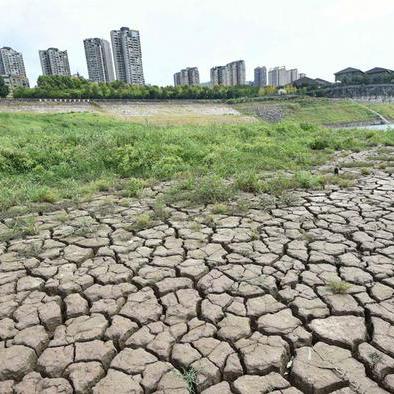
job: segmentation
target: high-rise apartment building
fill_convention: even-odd
[[[68,57],[67,51],[62,51],[57,48],[49,48],[46,50],[40,50],[39,54],[43,75],[58,75],[69,76],[71,75]]]
[[[299,79],[299,74],[297,69],[295,69],[287,70],[284,66],[282,67],[276,67],[269,70],[268,75],[268,84],[272,86],[278,87],[283,86],[290,84],[298,79]]]
[[[101,82],[108,83],[114,81],[114,72],[112,60],[112,55],[110,46],[109,42],[103,39],[97,38],[90,38],[84,40],[84,45],[87,64],[89,80],[96,82]]]
[[[241,85],[245,85],[246,81],[245,64],[244,60],[240,60],[229,63],[225,66],[219,66],[211,68],[210,75],[211,73],[211,85],[213,86],[217,85],[234,86]]]
[[[6,80],[11,89],[15,87],[29,87],[29,82],[27,77],[22,54],[9,47],[0,48],[0,75],[2,75],[4,80]]]
[[[199,85],[200,81],[199,76],[199,71],[197,67],[189,67],[185,69],[182,69],[181,71],[174,74],[174,84],[175,86],[182,85]]]
[[[131,84],[137,84],[142,85],[145,83],[144,78],[142,60],[142,55],[140,37],[139,31],[135,30],[131,30],[127,27],[123,27],[119,30],[115,30],[111,31],[111,37],[114,60],[116,75],[116,79]]]
[[[0,74],[5,75],[22,76],[26,77],[26,72],[25,68],[22,54],[9,47],[0,48]]]
[[[240,61],[235,61],[228,64],[227,66],[229,69],[229,84],[232,86],[245,85],[246,83],[245,62],[242,60],[238,60]]]
[[[256,67],[254,70],[254,86],[259,87],[263,87],[267,85],[267,69],[264,65],[263,67]]]
[[[217,66],[210,69],[210,76],[211,86],[221,85],[228,86],[229,84],[229,71],[227,67],[228,66]]]

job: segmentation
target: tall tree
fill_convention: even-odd
[[[9,89],[7,85],[6,86],[4,80],[0,75],[0,97],[6,97],[8,94],[9,93]]]

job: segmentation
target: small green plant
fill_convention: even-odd
[[[20,237],[38,235],[38,228],[34,217],[24,217],[22,218],[17,218],[13,219],[8,225],[9,230],[0,235],[0,241],[8,241],[12,239]]]
[[[138,197],[144,188],[146,184],[144,180],[137,178],[131,178],[127,182],[123,191],[123,195],[126,197]]]
[[[295,195],[293,193],[285,192],[279,196],[278,199],[278,203],[282,204],[285,206],[294,206],[299,200],[299,198]]]
[[[228,201],[233,195],[233,189],[221,177],[214,175],[210,175],[198,178],[191,178],[179,183],[166,194],[166,201],[181,201],[198,204],[213,204]]]
[[[98,191],[102,192],[109,191],[113,186],[113,180],[109,179],[101,179],[95,182],[95,187],[96,187]]]
[[[190,229],[194,232],[200,232],[202,228],[201,224],[197,222],[194,222],[190,225]]]
[[[41,251],[41,245],[36,243],[32,243],[29,245],[24,249],[18,252],[19,255],[25,257],[38,257]]]
[[[52,203],[56,202],[59,198],[58,194],[53,190],[47,187],[43,187],[33,190],[31,197],[31,200],[34,202],[48,203]]]
[[[250,202],[246,200],[238,200],[233,208],[233,212],[235,213],[242,214],[246,214],[250,208]]]
[[[203,223],[208,226],[211,227],[215,225],[215,220],[213,216],[211,215],[206,215],[204,218]]]
[[[377,352],[374,351],[374,352],[369,353],[368,356],[370,360],[373,364],[375,364],[379,363],[383,361],[383,359],[382,355]]]
[[[344,281],[330,281],[327,286],[331,291],[334,294],[346,294],[349,289],[351,288],[351,284],[348,283]]]
[[[261,187],[261,183],[258,177],[254,172],[250,171],[249,172],[238,174],[235,180],[235,188],[244,192],[254,193],[258,193],[260,191]]]
[[[221,203],[217,203],[212,206],[211,211],[214,214],[219,214],[224,215],[228,214],[230,210],[228,206],[228,205]]]
[[[260,237],[260,235],[257,229],[256,228],[252,228],[251,231],[251,240],[254,241],[259,239]]]
[[[185,381],[187,385],[187,388],[190,394],[195,394],[196,392],[197,378],[197,371],[192,367],[190,367],[186,369],[182,369],[182,372],[178,371],[179,373]]]
[[[165,221],[170,217],[170,212],[163,202],[158,202],[154,205],[153,209],[154,213],[154,218],[158,219],[164,222]]]
[[[152,225],[152,215],[148,213],[142,213],[136,217],[136,219],[132,227],[134,230],[139,231],[143,230]]]
[[[302,188],[305,189],[317,189],[321,188],[324,182],[322,176],[316,175],[314,175],[308,172],[302,171],[297,173],[296,174],[294,178],[294,179],[296,187]]]
[[[330,142],[327,138],[323,137],[316,137],[309,145],[310,149],[315,150],[323,150],[328,148],[329,146],[330,148]]]
[[[68,219],[69,217],[67,213],[63,212],[61,213],[56,216],[56,220],[57,220],[62,223],[65,223]]]

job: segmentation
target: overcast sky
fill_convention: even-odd
[[[110,40],[110,30],[126,26],[140,31],[141,36],[145,79],[147,83],[164,85],[173,83],[172,74],[185,66],[198,66],[201,81],[208,81],[210,67],[227,63],[234,60],[245,59],[248,79],[252,79],[254,67],[264,65],[271,67],[284,65],[297,68],[311,77],[319,77],[332,80],[334,72],[348,66],[367,69],[377,66],[394,68],[394,0],[159,0],[0,0],[0,46],[10,46],[22,52],[30,81],[33,85],[41,72],[38,50],[53,47],[67,49],[72,73],[78,72],[87,77],[87,72],[83,46],[83,38],[98,37]]]

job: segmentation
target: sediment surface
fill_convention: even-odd
[[[212,213],[212,206],[185,207],[181,204],[169,204],[161,214],[154,213],[155,203],[167,185],[156,185],[140,199],[124,198],[116,194],[104,193],[74,207],[35,214],[37,234],[0,240],[0,393],[7,393],[183,393],[342,393],[394,393],[394,176],[382,169],[360,178],[354,187],[347,189],[332,187],[317,191],[295,191],[291,203],[287,204],[261,195],[244,195],[250,206],[242,212]],[[6,234],[16,219],[4,217],[0,223],[0,234]],[[148,212],[153,219],[143,228],[135,222]]]

